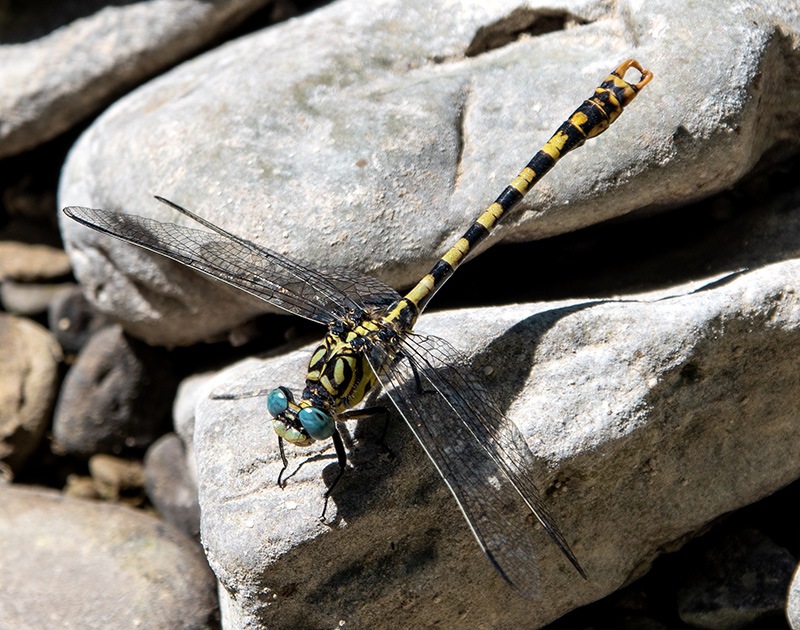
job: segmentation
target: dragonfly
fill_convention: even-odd
[[[588,577],[547,509],[531,476],[537,460],[516,425],[493,400],[484,382],[468,368],[468,360],[445,339],[417,334],[412,328],[432,297],[473,250],[565,154],[605,131],[654,75],[631,58],[614,70],[557,130],[517,176],[405,296],[378,279],[343,269],[312,269],[267,248],[230,233],[169,200],[156,198],[206,229],[198,229],[138,216],[74,206],[65,208],[63,213],[84,225],[172,259],[263,300],[269,304],[327,327],[327,333],[310,358],[304,390],[297,396],[283,385],[270,390],[267,401],[283,464],[278,483],[288,465],[283,442],[305,447],[331,438],[340,471],[325,493],[325,503],[347,467],[347,454],[336,422],[371,415],[376,408],[357,408],[369,393],[382,387],[451,491],[477,542],[499,575],[523,597],[535,599],[539,591],[539,573],[532,529],[537,521],[582,577]],[[624,77],[632,68],[638,71],[639,82],[631,83]]]

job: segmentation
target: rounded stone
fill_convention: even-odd
[[[9,628],[168,628],[201,629],[218,627],[215,580],[198,545],[170,526],[153,516],[125,506],[70,498],[52,492],[0,485],[0,583],[0,625]]]
[[[58,385],[58,366],[62,356],[60,347],[47,330],[32,321],[0,312],[0,422],[0,462],[4,462],[12,472],[19,469],[38,444],[48,424]]]
[[[74,283],[25,283],[7,280],[0,285],[0,299],[5,310],[18,315],[27,316],[37,316],[47,311],[50,304],[59,294],[72,288]]]
[[[155,442],[146,452],[144,463],[145,486],[148,496],[162,517],[188,535],[194,537],[199,537],[200,529],[200,511],[197,486],[193,476],[189,470],[185,447],[180,437],[175,434],[167,434]]]
[[[48,312],[48,327],[60,344],[66,354],[76,354],[81,350],[96,331],[109,324],[108,320],[93,309],[85,298],[79,286],[75,285],[70,288],[56,294],[50,302]]]
[[[84,0],[74,3],[22,4],[12,10],[4,9],[0,50],[0,86],[0,158],[26,151],[64,132],[101,109],[113,98],[218,38],[265,4],[267,0],[165,0],[128,3],[110,3],[100,0]]]
[[[80,456],[89,456],[96,453],[118,453],[143,450],[164,432],[176,384],[166,352],[126,336],[118,326],[111,326],[97,331],[80,353],[65,378],[57,404],[54,421],[54,436],[59,447],[65,452]]]

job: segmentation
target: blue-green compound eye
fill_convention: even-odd
[[[267,402],[268,412],[274,417],[276,417],[287,409],[288,407],[289,398],[286,391],[282,388],[276,388],[268,395]]]
[[[300,410],[298,414],[298,418],[302,426],[309,435],[316,440],[323,440],[331,437],[334,431],[334,424],[332,418],[327,414],[313,407],[307,407]]]

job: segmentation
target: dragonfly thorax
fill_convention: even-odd
[[[290,390],[280,386],[269,395],[268,404],[273,420],[274,429],[279,436],[296,445],[307,446],[315,440],[327,439],[333,434],[336,414],[359,404],[378,381],[369,363],[368,354],[377,341],[386,346],[386,337],[399,337],[394,324],[381,317],[362,312],[356,317],[340,318],[331,323],[328,332],[311,356],[306,377],[306,386],[299,400],[295,404]]]

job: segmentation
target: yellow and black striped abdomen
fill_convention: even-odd
[[[528,192],[556,163],[563,155],[583,144],[587,138],[595,137],[607,129],[619,116],[636,95],[652,79],[652,72],[643,69],[636,60],[628,60],[619,66],[595,91],[594,95],[588,99],[564,122],[550,139],[500,195],[475,221],[458,241],[434,266],[429,273],[404,297],[421,311],[435,293],[462,262],[470,251],[490,234],[501,218],[517,205]],[[624,80],[624,75],[632,67],[641,73],[640,82],[633,84]]]

